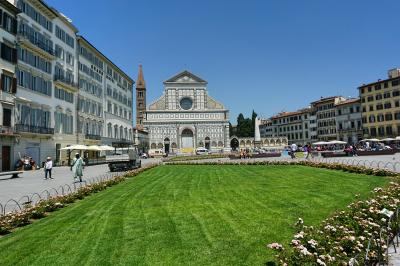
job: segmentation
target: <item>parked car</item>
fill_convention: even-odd
[[[159,157],[164,157],[166,155],[163,149],[150,149],[148,152],[148,157],[152,158]]]
[[[209,154],[209,152],[206,148],[200,147],[201,148],[197,148],[196,151],[196,155],[205,155]]]
[[[140,158],[144,159],[148,159],[148,154],[146,153],[142,153],[140,156]]]

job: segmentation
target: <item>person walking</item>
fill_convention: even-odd
[[[50,180],[51,179],[55,179],[52,176],[52,171],[53,163],[51,157],[47,157],[44,167],[45,173],[45,178],[43,179],[47,180],[49,175]]]
[[[295,151],[296,152],[298,148],[296,144],[294,142],[291,146],[291,158],[293,159],[297,158],[296,157]]]
[[[72,170],[74,177],[75,182],[78,177],[79,179],[79,181],[82,182],[83,170],[83,159],[81,158],[79,153],[76,153],[75,157],[72,164],[71,169]]]

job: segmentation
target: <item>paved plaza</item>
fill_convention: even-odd
[[[72,186],[74,182],[73,175],[69,167],[62,166],[64,167],[53,167],[52,173],[53,179],[44,180],[44,173],[43,169],[32,171],[27,171],[22,174],[20,178],[10,179],[0,179],[0,203],[3,204],[10,199],[18,200],[27,195],[31,195],[34,193],[41,193],[46,190],[50,190],[53,188],[58,188],[66,184]],[[110,174],[107,164],[101,164],[103,165],[87,166],[84,170],[84,180],[85,180],[107,174]],[[159,159],[147,159],[142,161],[142,165],[144,166],[148,164],[159,162]]]

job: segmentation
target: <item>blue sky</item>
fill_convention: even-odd
[[[142,62],[147,86],[148,103],[159,97],[163,90],[163,81],[184,69],[191,71],[209,82],[208,88],[211,96],[224,103],[230,110],[231,122],[235,121],[240,112],[249,115],[253,109],[264,118],[281,111],[291,111],[305,106],[322,96],[342,95],[347,96],[358,96],[357,87],[362,84],[386,78],[388,69],[400,66],[398,49],[400,42],[398,19],[400,12],[400,1],[389,1],[357,0],[353,1],[315,0],[296,1],[282,0],[271,1],[207,0],[112,0],[47,0],[46,2],[68,16],[87,39],[132,77],[136,80],[138,64]]]

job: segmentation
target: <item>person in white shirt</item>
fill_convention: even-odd
[[[50,179],[55,179],[53,178],[52,177],[52,171],[53,163],[51,157],[47,157],[44,168],[45,172],[45,178],[43,179],[47,180],[48,178],[48,174]]]
[[[292,159],[296,158],[295,152],[296,152],[298,148],[296,144],[294,142],[291,146],[291,157]]]

